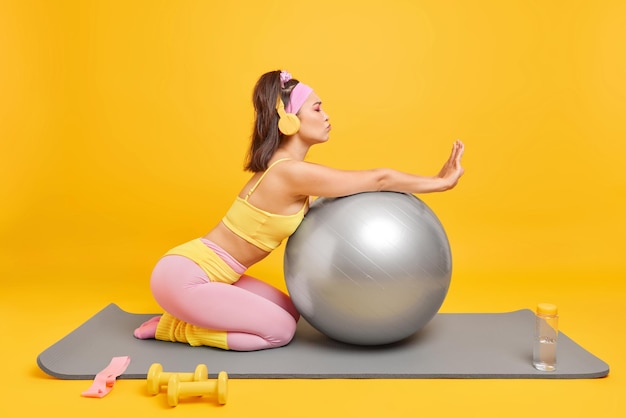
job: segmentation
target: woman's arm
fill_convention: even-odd
[[[444,191],[455,187],[464,172],[460,162],[464,152],[463,142],[455,141],[451,154],[438,174],[434,176],[425,176],[406,173],[387,168],[357,171],[349,170],[340,170],[305,162],[293,162],[288,170],[287,183],[293,194],[318,196],[335,197],[370,191],[393,191],[419,194]]]

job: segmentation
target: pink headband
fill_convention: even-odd
[[[289,102],[285,107],[286,113],[296,114],[300,109],[310,94],[312,93],[313,89],[307,85],[302,83],[298,83],[292,90],[290,94],[290,98]],[[284,84],[292,78],[290,74],[286,71],[282,71],[280,75],[281,87],[284,87]]]
[[[290,99],[288,103],[285,107],[285,112],[296,114],[300,109],[313,90],[312,88],[307,85],[302,83],[298,83],[293,89],[290,95]]]

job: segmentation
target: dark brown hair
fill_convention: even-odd
[[[299,81],[293,79],[285,83],[284,88],[281,88],[280,74],[280,69],[263,74],[257,82],[253,92],[253,104],[255,112],[255,119],[251,142],[244,167],[247,171],[256,172],[264,171],[267,169],[269,162],[279,145],[283,136],[278,129],[278,122],[279,118],[276,108],[277,97],[280,91],[280,94],[285,106],[289,103],[290,94],[292,90]]]

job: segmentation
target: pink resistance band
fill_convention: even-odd
[[[130,357],[126,356],[114,357],[108,366],[97,374],[90,388],[82,393],[83,397],[101,398],[107,395],[112,389],[117,377],[124,373],[130,362]]]
[[[300,109],[313,90],[312,88],[307,85],[302,83],[298,83],[293,89],[290,95],[289,103],[285,106],[285,110],[287,113],[296,114]]]

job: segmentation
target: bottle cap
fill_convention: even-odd
[[[537,306],[537,314],[546,315],[557,315],[558,310],[556,305],[548,303],[539,303]]]

